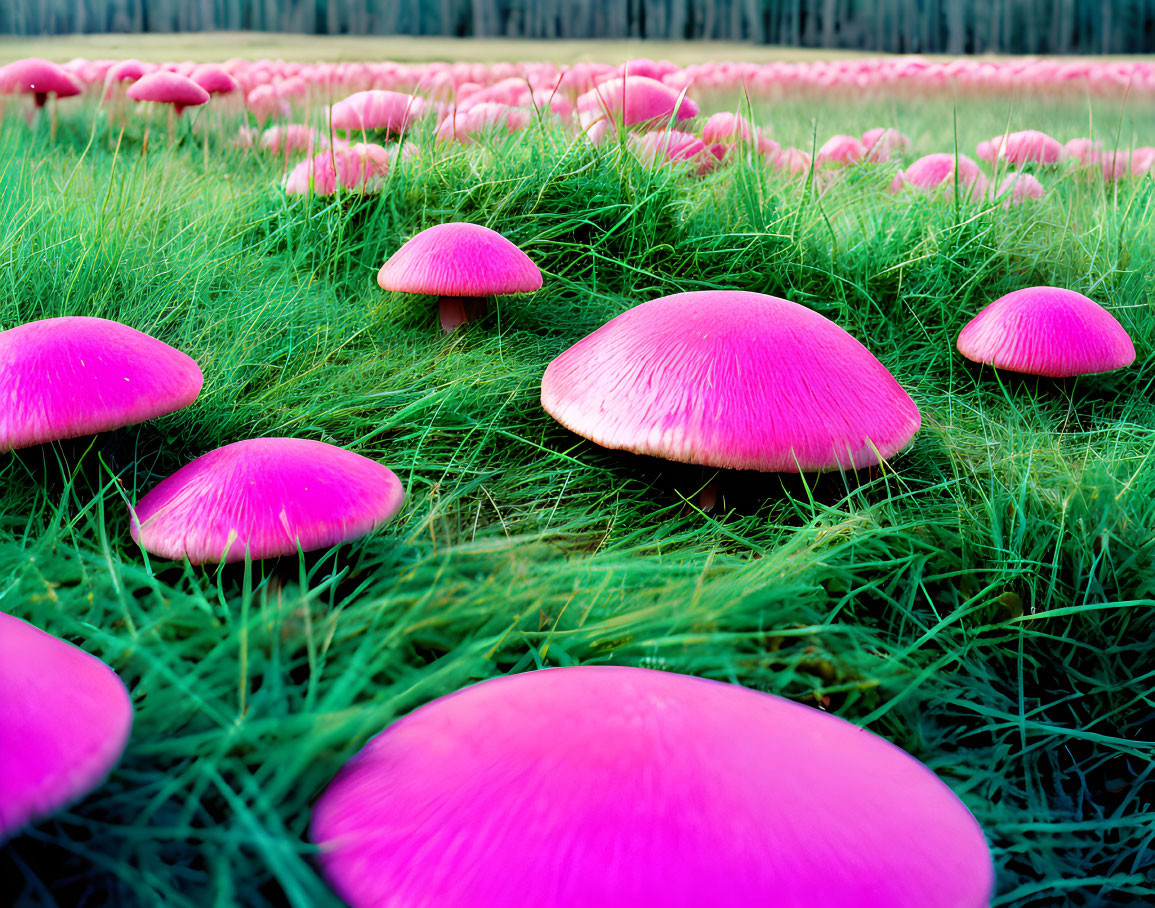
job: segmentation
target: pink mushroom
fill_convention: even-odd
[[[930,191],[950,188],[955,184],[956,168],[961,197],[974,200],[981,198],[986,192],[987,180],[975,162],[966,155],[946,153],[934,153],[920,158],[911,164],[902,174],[903,184],[924,191]]]
[[[1017,167],[1027,163],[1052,164],[1061,160],[1065,154],[1064,146],[1049,135],[1036,130],[1025,130],[995,137],[984,143],[980,143],[977,152],[979,158],[993,163],[1000,160],[1005,160],[1010,164]]]
[[[260,438],[233,443],[205,454],[178,470],[140,499],[132,515],[131,536],[148,552],[170,559],[187,558],[193,565],[268,558],[329,547],[366,535],[389,520],[400,508],[405,494],[397,475],[380,463],[329,444],[299,438]]]
[[[1013,205],[1019,205],[1028,200],[1035,200],[1043,198],[1045,191],[1039,180],[1032,175],[1020,172],[1013,172],[1008,174],[992,194],[992,199],[1003,199],[1003,207],[1008,210]]]
[[[865,159],[877,163],[888,161],[894,155],[903,153],[910,147],[910,138],[893,128],[874,128],[863,133],[861,140],[866,152]]]
[[[1133,343],[1123,326],[1103,307],[1078,292],[1054,287],[1040,286],[1014,291],[992,302],[964,327],[957,341],[958,350],[969,359],[1011,371],[1051,377],[1063,377],[1111,371],[1132,364],[1136,355]]]
[[[435,295],[439,297],[439,317],[444,332],[449,333],[461,325],[484,316],[487,297],[537,291],[542,285],[541,271],[517,246],[500,234],[481,225],[454,222],[434,226],[420,232],[398,249],[380,269],[377,280],[382,289],[396,292]]]
[[[916,405],[884,366],[858,341],[824,316],[796,303],[763,294],[737,291],[698,291],[662,297],[627,310],[564,352],[549,365],[542,380],[541,405],[564,426],[600,445],[682,462],[725,468],[791,472],[823,471],[872,465],[904,449],[922,423]]]
[[[235,79],[219,65],[206,64],[196,68],[192,73],[191,80],[212,95],[232,94],[238,90],[239,86]]]
[[[57,811],[96,787],[120,759],[129,737],[132,721],[132,705],[127,689],[116,673],[94,656],[13,616],[0,611],[0,751],[0,841],[34,820]]]
[[[105,431],[161,416],[193,403],[202,388],[203,376],[197,364],[187,355],[150,336],[118,322],[97,318],[75,316],[38,320],[0,332],[0,385],[8,402],[0,410],[0,452]]]
[[[866,154],[866,149],[863,143],[856,137],[847,135],[835,135],[825,143],[818,151],[815,163],[819,166],[826,164],[842,166],[852,165],[862,160]]]
[[[28,58],[15,61],[0,68],[0,94],[29,94],[33,96],[36,107],[44,107],[49,95],[60,97],[74,96],[81,93],[81,86],[63,69],[50,61],[39,58]]]
[[[628,76],[603,82],[578,98],[577,111],[582,127],[586,129],[603,122],[610,129],[619,120],[625,127],[649,125],[665,126],[671,119],[676,121],[695,117],[699,111],[698,105],[688,97],[656,80],[641,76]]]
[[[143,76],[128,89],[127,96],[132,100],[170,105],[178,117],[185,109],[190,106],[198,106],[207,103],[210,98],[210,93],[190,79],[174,72],[156,71]]]
[[[986,908],[993,892],[993,865],[983,833],[970,811],[933,771],[888,741],[842,719],[802,704],[738,686],[684,675],[625,666],[586,666],[549,669],[491,679],[429,703],[379,733],[342,769],[315,805],[310,830],[325,877],[351,908],[532,905],[541,908],[592,906],[854,906],[858,908]]]
[[[687,162],[694,165],[694,171],[700,176],[714,169],[719,164],[719,158],[695,135],[675,130],[661,130],[630,136],[630,147],[638,158],[645,163],[659,163],[663,164]]]
[[[331,109],[331,123],[334,130],[354,132],[383,130],[390,133],[399,134],[409,129],[412,123],[423,115],[426,109],[426,101],[421,97],[388,90],[370,90],[356,93],[334,104]]]
[[[386,174],[397,153],[395,148],[387,150],[381,146],[360,143],[347,148],[334,148],[323,151],[297,165],[286,177],[284,187],[287,194],[313,194],[324,196],[333,195],[339,187],[346,190],[367,193],[379,189],[379,178]],[[406,145],[402,156],[410,154],[413,146]]]

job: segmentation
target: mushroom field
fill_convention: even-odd
[[[0,880],[16,905],[855,906],[941,908],[1149,905],[1155,894],[1155,63],[1114,61],[890,59],[814,63],[290,63],[269,59],[205,64],[27,58],[0,68]]]

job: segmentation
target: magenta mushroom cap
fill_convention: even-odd
[[[903,449],[922,424],[917,406],[884,366],[856,339],[821,314],[795,303],[767,295],[738,291],[700,291],[670,295],[636,306],[607,323],[557,357],[544,372],[541,396],[543,407],[565,427],[601,445],[678,461],[724,468],[790,472],[819,471],[873,465]]]
[[[44,96],[51,94],[61,97],[75,96],[81,93],[81,86],[63,69],[53,62],[39,58],[27,58],[18,60],[0,68],[0,93],[7,94],[23,93],[37,95],[37,104],[41,103]]]
[[[196,68],[192,73],[190,79],[210,94],[229,94],[238,90],[239,86],[235,79],[219,65],[205,64]]]
[[[188,77],[169,71],[156,71],[142,76],[127,89],[126,95],[130,100],[173,104],[178,112],[189,106],[198,106],[210,101],[210,93]]]
[[[426,112],[426,101],[418,96],[387,90],[370,90],[356,93],[334,104],[331,109],[331,124],[333,129],[345,131],[376,130],[387,130],[401,133]]]
[[[193,358],[144,333],[117,322],[99,318],[72,316],[34,321],[0,332],[0,388],[7,402],[0,410],[0,452],[110,430],[164,415],[192,404],[202,388],[203,375]]]
[[[701,908],[853,906],[857,908],[987,908],[993,885],[993,866],[982,830],[964,804],[931,770],[883,738],[815,708],[735,685],[642,668],[588,666],[548,669],[489,680],[426,704],[377,735],[343,768],[315,805],[310,832],[326,879],[352,908],[388,905],[392,908],[527,905],[543,908]]]
[[[470,223],[453,222],[434,226],[420,232],[400,247],[380,269],[377,280],[382,289],[399,292],[457,297],[483,297],[536,291],[542,287],[542,273],[525,253],[504,236],[486,227]]]
[[[11,615],[0,613],[0,743],[0,840],[34,820],[52,813],[96,787],[121,757],[129,737],[132,721],[132,703],[126,687],[114,671],[94,656]]]
[[[968,359],[1011,371],[1051,377],[1063,377],[1111,371],[1130,365],[1137,357],[1132,340],[1116,318],[1096,302],[1074,291],[1054,287],[1040,286],[1015,291],[992,302],[964,327],[958,338],[957,348]]]
[[[299,438],[260,438],[237,442],[209,452],[176,471],[140,499],[132,516],[131,535],[149,552],[172,560],[186,558],[194,564],[242,561],[247,554],[254,560],[325,548],[367,535],[398,512],[405,494],[399,479],[391,470],[376,461],[326,443]]]

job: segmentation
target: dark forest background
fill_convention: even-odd
[[[43,35],[79,33],[247,30],[339,35],[405,34],[455,37],[700,39],[887,52],[954,53],[1155,53],[1155,0],[0,0],[0,34]]]

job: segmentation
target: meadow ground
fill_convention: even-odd
[[[9,112],[0,141],[0,328],[51,315],[86,314],[122,320],[191,354],[205,370],[205,389],[193,407],[138,427],[0,457],[0,597],[3,609],[76,641],[115,667],[132,689],[137,717],[125,760],[97,793],[5,845],[0,870],[26,905],[335,905],[311,858],[309,808],[343,762],[394,717],[478,679],[550,665],[638,664],[743,684],[822,707],[887,737],[935,770],[977,816],[989,838],[998,872],[997,906],[1143,905],[1152,898],[1155,682],[1155,180],[1086,181],[1068,169],[1042,174],[1049,197],[1018,208],[886,193],[895,165],[852,171],[826,194],[741,160],[700,179],[681,168],[647,169],[614,143],[595,151],[552,127],[436,154],[427,133],[417,135],[418,156],[392,169],[379,196],[285,197],[279,162],[214,143],[207,169],[197,144],[140,151],[140,126],[130,126],[117,152],[91,106],[65,115],[55,145]],[[561,429],[539,406],[540,375],[554,356],[622,310],[659,295],[709,287],[782,295],[823,312],[868,345],[917,401],[925,422],[911,449],[881,468],[816,476],[719,474],[720,507],[703,513],[696,493],[716,472],[604,450]],[[408,500],[398,518],[368,539],[327,552],[219,570],[149,560],[129,538],[128,504],[182,464],[216,446],[260,434],[327,440],[387,463],[404,481]],[[1005,99],[823,101],[811,98],[755,107],[755,117],[785,146],[891,125],[913,137],[915,154],[973,147],[1008,127],[1150,145],[1155,110],[1116,101]],[[990,299],[1036,283],[1073,287],[1107,306],[1136,340],[1137,363],[1117,373],[1060,381],[999,374],[961,359],[953,345],[961,326]],[[542,268],[546,285],[533,297],[502,300],[483,321],[445,338],[431,303],[381,292],[374,275],[387,256],[418,229],[455,218],[483,222],[515,240]]]

